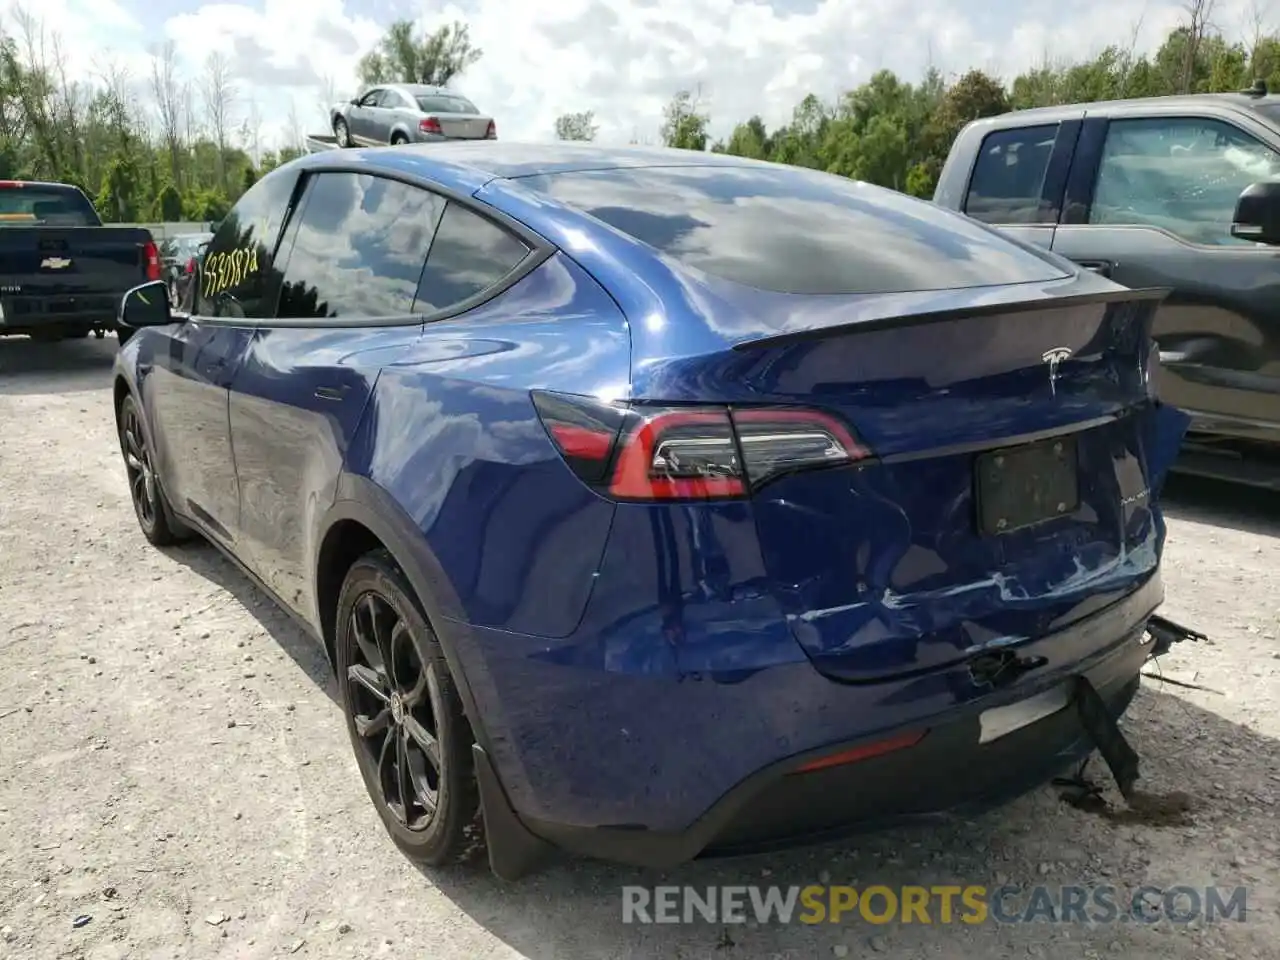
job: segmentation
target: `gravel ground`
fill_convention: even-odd
[[[206,545],[154,551],[136,529],[112,432],[108,385],[115,340],[46,345],[0,339],[0,887],[0,957],[171,958],[204,957],[642,958],[1007,957],[1258,958],[1277,955],[1280,876],[1280,593],[1272,587],[1280,561],[1280,502],[1228,488],[1180,483],[1173,492],[1166,569],[1169,615],[1212,635],[1208,645],[1183,645],[1161,663],[1165,676],[1198,689],[1148,680],[1125,724],[1143,759],[1143,787],[1154,792],[1185,790],[1194,800],[1189,823],[1162,827],[1113,821],[1067,807],[1048,788],[976,821],[945,829],[899,831],[840,845],[652,873],[587,862],[568,862],[515,886],[499,884],[481,867],[425,877],[396,853],[363,792],[322,656],[289,620]],[[1248,887],[1247,921],[1206,924],[866,925],[623,926],[619,888],[624,884],[805,883],[902,884],[1095,883]]]

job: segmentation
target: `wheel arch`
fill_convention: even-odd
[[[132,394],[132,389],[126,377],[121,373],[117,372],[113,381],[113,408],[117,430],[120,425],[120,417],[125,398]]]
[[[337,598],[347,571],[355,560],[372,549],[386,549],[407,578],[424,617],[438,638],[476,739],[483,746],[487,745],[481,717],[451,632],[440,628],[442,620],[463,620],[460,602],[445,573],[416,524],[384,489],[366,478],[347,473],[340,477],[335,501],[321,521],[313,570],[313,582],[318,629],[331,664],[335,664]]]

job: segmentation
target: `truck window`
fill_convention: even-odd
[[[1248,134],[1226,122],[1207,118],[1161,117],[1111,121],[1108,128],[1088,222],[1092,224],[1145,225],[1162,228],[1193,243],[1219,245],[1249,243],[1229,235],[1237,196],[1251,183],[1280,177],[1280,155]]]
[[[992,132],[984,139],[976,161],[964,207],[965,214],[990,224],[1034,224],[1054,221],[1053,211],[1042,207],[1041,197],[1045,179],[1058,131],[1058,123]]]
[[[15,182],[0,182],[0,226],[57,226],[72,227],[100,225],[100,219],[83,193],[73,187]]]

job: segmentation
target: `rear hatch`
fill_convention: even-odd
[[[1124,292],[1050,303],[1015,304],[915,317],[743,344],[738,351],[741,382],[748,392],[830,413],[851,427],[857,451],[848,466],[799,471],[776,478],[754,491],[753,508],[767,575],[791,622],[795,638],[822,672],[842,679],[867,681],[939,668],[989,645],[1015,644],[1051,633],[1139,588],[1156,570],[1163,527],[1153,504],[1153,490],[1170,457],[1167,441],[1160,443],[1160,411],[1148,394],[1149,323],[1161,293]]]
[[[1182,437],[1186,418],[1155,403],[1151,385],[1151,320],[1164,291],[1131,291],[963,216],[891,191],[801,169],[714,157],[680,166],[568,171],[522,177],[519,185],[586,213],[608,229],[557,239],[606,283],[632,322],[632,403],[681,408],[656,416],[625,442],[611,489],[616,494],[750,498],[767,588],[783,606],[796,640],[822,672],[848,681],[869,681],[937,669],[991,645],[1013,645],[1046,635],[1139,589],[1157,571],[1164,530],[1154,496]]]

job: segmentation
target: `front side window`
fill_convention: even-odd
[[[250,187],[220,224],[199,267],[200,274],[194,312],[202,316],[240,318],[263,318],[271,316],[279,289],[280,275],[275,265],[275,249],[296,180],[296,174],[284,170],[270,173]]]
[[[1152,226],[1162,228],[1192,243],[1220,245],[1249,243],[1229,234],[1236,203],[1241,192],[1250,184],[1280,177],[1280,155],[1254,138],[1226,122],[1212,119],[1166,117],[1117,120],[1109,123],[1089,218],[1091,224]]]
[[[379,176],[341,172],[324,172],[311,176],[297,215],[285,239],[289,251],[277,316],[284,318],[363,317],[398,317],[413,314],[413,302],[436,225],[445,206],[444,199],[428,190]]]
[[[415,311],[422,313],[434,313],[459,304],[499,283],[517,267],[531,251],[522,240],[489,220],[455,203],[449,203],[440,222],[417,292]]]
[[[1042,202],[1043,187],[1058,132],[1058,124],[995,131],[984,139],[976,161],[964,207],[965,214],[987,223],[1007,225],[1053,222],[1052,212]]]
[[[1068,275],[1046,257],[966,217],[899,193],[800,168],[716,165],[635,168],[534,175],[516,181],[590,215],[682,263],[718,278],[761,289],[790,294],[865,294],[936,290],[1058,279]]]

